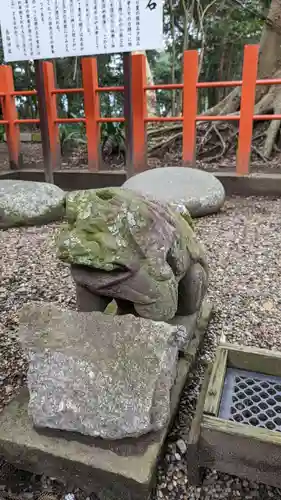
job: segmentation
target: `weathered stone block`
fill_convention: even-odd
[[[9,462],[22,469],[63,480],[70,486],[74,485],[84,490],[88,494],[95,492],[101,500],[144,500],[148,497],[154,481],[154,474],[158,457],[160,453],[168,430],[168,425],[161,431],[149,434],[138,439],[129,439],[117,441],[108,441],[100,439],[91,439],[74,434],[53,431],[53,435],[39,434],[34,428],[28,414],[28,394],[26,390],[0,413],[0,454]],[[188,371],[186,360],[181,359],[178,365],[178,374],[171,393],[171,416],[175,415],[180,395],[185,383]]]
[[[169,418],[170,410],[170,390],[174,382],[179,348],[182,349],[187,340],[185,328],[135,317],[131,315],[121,316],[108,316],[99,312],[85,313],[61,309],[53,304],[34,304],[23,306],[20,315],[19,338],[29,354],[28,385],[30,393],[29,411],[36,426],[79,432],[86,435],[97,436],[110,439],[137,436],[163,428]]]

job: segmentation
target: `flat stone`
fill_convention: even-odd
[[[45,224],[59,219],[63,217],[65,209],[65,193],[57,186],[43,182],[24,181],[16,180],[0,180],[0,229],[19,226]]]
[[[111,316],[98,312],[84,313],[60,308],[53,304],[32,303],[24,305],[19,314],[19,337],[29,356],[28,383],[30,394],[29,412],[36,427],[72,431],[95,437],[99,436],[108,439],[120,439],[126,437],[135,437],[164,427],[169,419],[170,411],[170,391],[175,379],[179,348],[183,347],[187,341],[185,328],[136,317],[131,315],[119,316]]]
[[[130,178],[123,184],[123,188],[129,189],[158,201],[175,205],[184,205],[189,211],[192,217],[199,217],[217,212],[223,205],[225,198],[225,191],[223,185],[213,174],[196,169],[183,167],[164,167],[145,171]]]
[[[0,454],[9,462],[21,469],[38,474],[42,474],[65,481],[67,485],[79,487],[88,494],[95,493],[102,500],[143,500],[148,497],[154,482],[154,476],[157,460],[161,452],[169,428],[168,424],[161,432],[152,433],[138,439],[129,439],[113,442],[100,439],[95,439],[90,443],[79,441],[80,437],[76,435],[66,438],[64,433],[59,432],[55,435],[49,436],[36,432],[28,415],[28,391],[24,391],[9,404],[0,415]],[[187,362],[181,358],[178,365],[178,374],[171,393],[171,413],[170,426],[176,412],[181,392],[185,384],[188,372]]]

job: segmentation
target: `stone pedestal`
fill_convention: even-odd
[[[160,432],[152,433],[137,439],[128,439],[117,441],[110,441],[98,439],[91,439],[75,434],[51,431],[47,435],[36,432],[28,415],[28,391],[23,391],[0,415],[0,454],[9,462],[21,469],[63,480],[67,485],[79,487],[88,494],[95,493],[102,500],[145,500],[149,495],[154,482],[157,460],[161,452],[169,426]],[[171,416],[169,425],[173,423],[181,392],[184,386],[190,366],[186,360],[181,359],[178,366],[178,375],[171,394]]]

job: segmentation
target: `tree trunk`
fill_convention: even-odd
[[[266,21],[261,35],[259,56],[258,71],[258,79],[273,78],[281,68],[281,0],[272,0]],[[220,102],[206,112],[207,115],[228,114],[233,113],[238,111],[240,106],[241,87],[237,87]],[[270,92],[269,86],[257,86],[256,93],[256,104],[260,101],[266,93]]]
[[[258,66],[258,79],[277,78],[281,78],[281,0],[271,0],[271,4],[264,25],[260,41],[259,59]],[[257,86],[256,91],[255,104],[255,114],[281,114],[281,85],[273,86]],[[233,91],[213,107],[205,112],[206,115],[226,115],[238,112],[240,107],[241,87],[236,87]],[[273,120],[269,122],[262,154],[268,159],[271,155],[280,127],[280,120]]]
[[[148,116],[157,116],[157,111],[156,106],[157,102],[156,97],[156,92],[154,91],[147,91],[147,104]],[[146,60],[146,69],[147,81],[147,85],[154,85],[154,81],[153,76],[148,60],[146,56],[146,52],[144,51],[135,51],[137,52],[133,52],[133,54],[142,54],[145,56]]]
[[[276,78],[281,79],[281,0],[272,0],[264,26],[261,34],[258,67],[258,79],[267,79]],[[281,114],[281,85],[273,85],[269,86],[257,86],[255,100],[255,114]],[[238,113],[240,108],[241,87],[237,87],[214,106],[203,113],[203,115],[225,115]],[[163,141],[163,129],[151,131],[150,135],[151,139],[157,139],[150,149],[152,152],[162,151],[181,135],[181,125],[175,124],[166,127],[166,135]],[[281,121],[277,120],[270,120],[268,124],[262,153],[256,150],[262,157],[269,158],[273,149],[280,129]],[[215,130],[218,139],[222,146],[222,153],[217,156],[216,159],[229,150],[228,149],[219,131],[220,124],[212,125],[207,130]],[[203,143],[205,150],[207,142],[213,135],[207,131],[204,135]],[[217,148],[211,143],[210,151]],[[233,135],[231,141],[233,142]]]

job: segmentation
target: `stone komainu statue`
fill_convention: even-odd
[[[203,249],[195,237],[190,216],[184,208],[180,210],[176,207],[164,206],[155,201],[149,200],[131,191],[120,188],[95,189],[70,193],[66,199],[66,210],[67,224],[62,228],[58,240],[58,254],[60,259],[71,264],[71,270],[77,289],[77,299],[78,309],[82,311],[104,310],[112,299],[116,299],[119,314],[130,313],[154,320],[169,321],[177,314],[187,316],[199,310],[207,289],[208,271]]]

